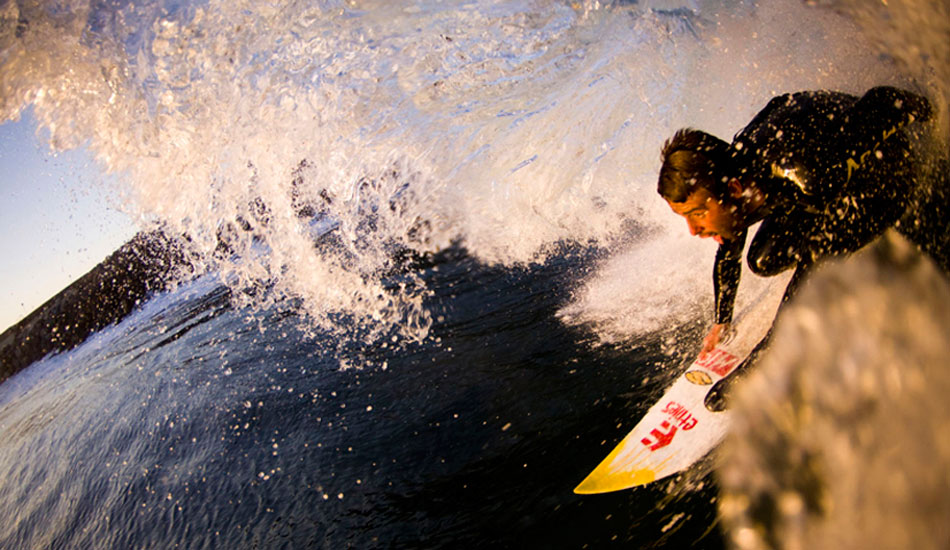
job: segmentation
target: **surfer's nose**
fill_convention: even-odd
[[[702,234],[702,228],[697,224],[690,220],[687,220],[688,227],[691,235],[696,236]]]

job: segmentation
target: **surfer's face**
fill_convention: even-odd
[[[698,188],[682,202],[675,202],[667,201],[674,212],[686,219],[691,234],[703,238],[712,238],[720,244],[735,237],[737,226],[736,207],[730,202],[725,202],[717,198],[706,189]]]

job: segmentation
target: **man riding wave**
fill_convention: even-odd
[[[730,143],[702,131],[687,128],[679,131],[664,144],[657,191],[677,214],[686,219],[691,234],[719,242],[714,269],[715,323],[703,342],[701,356],[714,348],[729,330],[741,269],[741,260],[750,226],[761,222],[749,246],[746,260],[753,274],[771,276],[796,268],[782,302],[792,295],[809,269],[823,258],[854,252],[894,226],[948,270],[946,236],[950,233],[945,212],[929,216],[920,215],[921,148],[913,135],[934,113],[925,97],[891,87],[876,87],[860,98],[843,93],[824,91],[808,91],[774,97]],[[768,335],[741,366],[711,389],[705,403],[712,410],[723,410],[728,390],[767,343]],[[944,197],[942,189],[935,196]]]

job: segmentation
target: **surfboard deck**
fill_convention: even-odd
[[[648,484],[685,470],[700,460],[724,438],[730,426],[730,411],[712,412],[704,406],[705,397],[714,384],[732,372],[765,336],[774,320],[788,277],[783,277],[760,291],[734,319],[730,332],[720,344],[702,358],[698,358],[685,369],[632,430],[573,491],[578,494],[593,494],[611,492]]]

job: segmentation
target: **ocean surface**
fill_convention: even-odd
[[[373,343],[340,342],[340,337],[310,332],[297,304],[285,303],[262,310],[230,307],[228,291],[209,276],[149,302],[143,309],[73,351],[45,359],[1,386],[3,443],[0,506],[6,518],[0,533],[3,548],[453,548],[486,544],[498,547],[595,548],[607,545],[684,548],[699,540],[705,548],[718,548],[712,483],[671,497],[663,486],[590,498],[571,493],[669,378],[657,338],[646,338],[633,347],[592,349],[588,338],[555,318],[577,269],[590,256],[558,257],[539,267],[522,270],[485,267],[459,251],[449,251],[418,274],[435,292],[424,304],[439,320],[426,344],[393,344],[388,337]]]
[[[855,2],[466,0],[440,1],[9,0],[0,4],[0,120],[11,120],[30,108],[54,148],[88,147],[104,172],[115,174],[123,206],[143,227],[179,237],[190,261],[171,290],[153,295],[132,313],[69,351],[44,357],[0,387],[0,548],[501,548],[724,548],[717,483],[708,462],[668,482],[608,495],[579,497],[571,491],[625,434],[694,353],[711,316],[713,244],[692,237],[654,191],[662,141],[683,125],[699,127],[728,139],[776,94],[820,87],[859,94],[877,84],[911,86],[939,98],[946,81],[945,2],[913,4],[932,23],[907,34],[902,6],[886,17]]]

